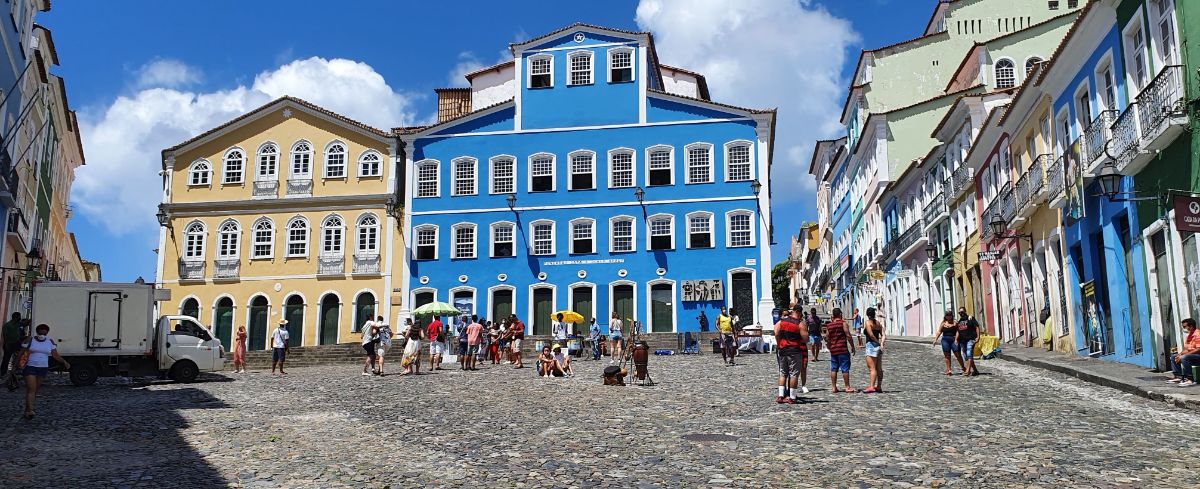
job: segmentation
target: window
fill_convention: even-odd
[[[1025,73],[1027,77],[1035,68],[1044,61],[1038,57],[1032,57],[1027,59],[1025,65]]]
[[[287,247],[287,257],[302,257],[307,256],[308,234],[308,222],[303,218],[298,217],[291,220],[288,224]]]
[[[192,164],[189,170],[188,185],[191,186],[207,186],[210,184],[211,170],[210,164],[204,160],[198,160]]]
[[[437,197],[439,194],[439,163],[435,160],[425,160],[416,164],[417,172],[417,182],[416,197]]]
[[[553,72],[552,65],[553,58],[549,55],[537,55],[529,58],[529,88],[548,88],[553,86]]]
[[[752,147],[749,142],[734,142],[726,145],[726,181],[750,181],[752,177],[751,151]]]
[[[685,147],[687,168],[686,175],[686,183],[690,184],[701,183],[710,183],[713,181],[712,176],[712,145],[704,143],[694,143]]]
[[[326,147],[325,156],[325,178],[344,178],[346,175],[346,150],[344,145],[339,142],[334,142]]]
[[[533,255],[537,255],[542,256],[555,254],[554,239],[554,223],[551,221],[538,221],[531,224],[533,239]]]
[[[227,151],[224,157],[223,164],[223,184],[238,184],[243,182],[244,155],[241,149],[235,148]]]
[[[311,178],[311,170],[312,148],[310,144],[306,141],[299,141],[292,147],[291,168],[291,177],[295,179],[307,179]]]
[[[1145,55],[1145,40],[1143,32],[1139,21],[1135,20],[1133,24],[1128,28],[1125,35],[1126,41],[1124,45],[1126,49],[1127,66],[1135,89],[1138,91],[1145,87],[1148,81],[1148,65]]]
[[[667,146],[655,146],[647,149],[647,182],[648,186],[673,185],[673,147]]]
[[[628,47],[611,48],[608,52],[609,70],[609,83],[620,83],[633,81],[633,49]]]
[[[728,247],[746,247],[753,246],[753,241],[752,214],[748,211],[734,211],[727,214],[727,225],[728,229],[727,244]]]
[[[506,222],[504,223],[494,223],[491,230],[492,236],[492,257],[511,257],[515,256],[514,240],[514,224]]]
[[[437,257],[437,250],[438,228],[435,226],[428,225],[416,227],[416,245],[415,249],[416,255],[416,260],[435,260]]]
[[[206,231],[203,223],[199,222],[193,222],[185,229],[184,261],[203,261],[204,257],[204,244]]]
[[[666,215],[650,216],[647,222],[649,230],[649,250],[670,250],[674,248],[673,229],[673,216]]]
[[[377,177],[382,176],[382,158],[381,154],[373,150],[368,150],[361,155],[359,161],[359,177]]]
[[[1081,133],[1089,127],[1091,122],[1090,113],[1090,96],[1086,87],[1086,85],[1077,96],[1076,116],[1078,125]]]
[[[236,221],[229,220],[223,223],[219,229],[218,240],[218,258],[237,258],[239,254],[239,243],[240,227]]]
[[[609,184],[609,188],[624,188],[635,186],[634,168],[634,154],[633,150],[627,149],[614,149],[609,152],[609,169],[610,173]]]
[[[251,258],[270,258],[273,254],[273,249],[274,231],[273,224],[270,219],[263,218],[254,224],[252,249]]]
[[[550,154],[542,153],[530,156],[530,192],[549,192],[554,191],[554,156]]]
[[[1057,0],[1048,0],[1048,9],[1051,10],[1058,10],[1061,3]]]
[[[256,174],[256,180],[261,181],[273,180],[277,177],[278,147],[273,143],[266,143],[259,148],[257,169]]]
[[[1165,66],[1178,64],[1177,50],[1175,38],[1174,0],[1155,0],[1151,2],[1157,15],[1157,19],[1154,24],[1157,32],[1156,39],[1158,43],[1157,50],[1161,64]]]
[[[634,218],[622,216],[620,217],[615,217],[610,220],[610,231],[611,241],[610,246],[611,252],[630,252],[634,251]]]
[[[709,248],[713,247],[712,228],[712,214],[705,212],[698,212],[687,215],[688,229],[688,248]]]
[[[452,258],[457,259],[472,259],[476,257],[476,226],[473,224],[458,224],[453,227],[454,244]]]
[[[997,89],[1013,88],[1016,84],[1015,64],[1009,59],[1002,59],[997,61],[994,68],[995,72],[995,85]]]
[[[509,156],[497,156],[490,159],[491,173],[490,182],[491,186],[490,193],[495,194],[506,194],[515,193],[515,159]]]
[[[568,86],[581,85],[588,85],[593,83],[593,72],[592,53],[589,51],[575,52],[568,55]]]
[[[338,216],[334,215],[326,218],[322,225],[322,232],[323,236],[321,253],[324,255],[341,255],[343,252],[343,224],[342,219]]]
[[[595,222],[590,219],[578,219],[571,222],[571,254],[590,254],[595,252],[594,237],[595,239]]]
[[[367,214],[360,217],[356,229],[356,253],[363,255],[374,255],[378,254],[378,218],[373,214]]]
[[[1111,65],[1107,65],[1100,70],[1099,81],[1101,85],[1101,97],[1104,104],[1103,110],[1115,110],[1116,108],[1114,76],[1113,75]]]
[[[476,195],[476,160],[473,158],[458,158],[452,161],[453,171],[453,196]]]
[[[595,154],[589,151],[578,151],[572,153],[568,156],[570,163],[570,190],[591,190],[595,188],[594,162]]]

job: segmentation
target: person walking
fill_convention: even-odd
[[[377,336],[375,363],[376,374],[383,377],[384,373],[383,367],[385,354],[392,344],[393,333],[390,327],[384,320],[383,316],[377,316],[376,323],[379,327],[379,332]]]
[[[405,369],[403,375],[412,374],[419,375],[421,343],[425,333],[424,329],[414,325],[411,319],[406,319],[406,326],[402,334],[407,340],[403,353],[401,362]],[[381,358],[379,365],[381,377],[383,374],[383,363]]]
[[[286,356],[289,351],[288,341],[290,337],[287,328],[287,319],[281,319],[272,334],[272,376],[276,376],[275,371],[277,365],[279,370],[279,375],[287,375],[284,369],[284,365],[286,360]]]
[[[883,323],[876,317],[876,308],[867,308],[866,313],[867,318],[864,324],[864,331],[866,338],[866,359],[870,375],[870,386],[861,392],[868,393],[883,393],[882,385],[883,377],[883,367],[882,363],[886,337],[885,339]]]
[[[609,322],[610,360],[610,364],[617,364],[622,360],[623,324],[617,312],[613,311]]]
[[[362,346],[366,355],[362,375],[365,376],[370,376],[369,370],[373,372],[375,361],[378,328],[373,321],[367,321],[364,325],[362,333]]]
[[[863,339],[863,320],[859,313],[859,309],[854,307],[851,320],[854,337],[857,342],[858,347],[861,348],[864,346]]]
[[[697,318],[699,324],[700,332],[709,332],[709,320],[703,310],[701,310]]]
[[[850,386],[849,373],[851,365],[851,356],[857,352],[851,337],[849,325],[844,322],[842,309],[838,308],[833,308],[830,322],[825,325],[826,332],[825,336],[830,355],[830,369],[831,393],[845,392],[850,393],[857,392]],[[843,389],[839,391],[837,381],[838,372],[842,374],[844,385]]]
[[[720,342],[723,359],[726,365],[734,365],[736,342],[734,335],[733,320],[726,312],[726,308],[722,307],[716,321],[716,325],[720,338]]]
[[[959,344],[956,340],[956,336],[958,332],[958,325],[954,320],[954,316],[953,312],[949,310],[945,312],[944,317],[933,340],[933,344],[936,345],[940,342],[944,357],[945,367],[945,375],[948,376],[952,375],[951,352],[956,357],[961,369],[964,373],[968,370],[964,363]]]
[[[811,308],[806,323],[808,334],[807,343],[810,350],[812,361],[819,361],[819,355],[822,345],[822,334],[823,322],[818,315],[815,308]]]
[[[777,384],[777,393],[776,402],[782,404],[794,404],[803,402],[799,393],[808,393],[807,387],[802,385],[798,389],[797,382],[800,378],[802,384],[806,383],[807,350],[807,341],[808,333],[805,326],[798,318],[801,313],[801,309],[797,306],[793,311],[786,311],[782,314],[779,322],[774,325],[774,334],[778,347],[776,353],[779,374]]]
[[[510,317],[511,350],[512,360],[515,369],[523,368],[523,364],[521,348],[524,337],[524,325],[515,314]]]
[[[434,316],[428,326],[426,337],[429,343],[429,354],[430,352],[429,370],[441,370],[440,365],[443,356],[445,352],[445,337],[443,325],[439,318]]]
[[[233,356],[233,365],[235,373],[246,373],[246,353],[247,349],[246,344],[248,335],[244,325],[239,325],[234,341],[232,356]]]
[[[466,328],[467,352],[464,364],[464,370],[478,370],[476,364],[482,341],[483,326],[479,322],[478,316],[472,315],[470,324]]]
[[[3,351],[2,364],[0,364],[0,375],[6,375],[12,363],[12,359],[21,348],[22,332],[22,318],[20,312],[13,312],[9,321],[5,322],[0,330],[0,344],[2,344]]]
[[[600,360],[600,328],[595,318],[591,318],[588,337],[591,349],[593,360]]]
[[[48,336],[50,328],[47,324],[39,324],[36,328],[35,335],[20,346],[28,351],[28,356],[22,366],[25,379],[26,390],[24,416],[24,420],[32,420],[35,414],[34,405],[37,391],[41,383],[48,374],[49,366],[49,358],[53,357],[65,370],[70,371],[70,363],[61,357],[57,350],[55,342]]]
[[[965,364],[962,375],[967,376],[978,375],[978,371],[974,358],[974,346],[979,334],[980,325],[976,319],[968,315],[965,307],[959,309],[959,320],[956,326],[957,332],[955,340],[958,349],[961,353],[960,363],[965,359]]]

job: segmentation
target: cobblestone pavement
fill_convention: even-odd
[[[578,362],[573,379],[539,379],[530,371],[485,365],[479,372],[444,371],[416,377],[362,377],[354,366],[299,368],[283,379],[260,373],[208,377],[196,384],[106,382],[86,389],[57,384],[44,389],[35,421],[20,421],[20,392],[0,395],[0,487],[377,487],[450,486],[497,487],[806,487],[935,487],[1195,487],[1200,480],[1194,448],[1189,465],[1172,446],[1200,425],[1200,415],[1005,361],[984,362],[980,378],[943,377],[940,354],[927,346],[894,342],[888,346],[886,394],[830,394],[826,356],[813,367],[811,402],[800,406],[774,404],[774,355],[742,355],[740,366],[723,367],[717,355],[650,357],[655,387],[604,387],[597,376],[606,362]],[[862,355],[854,357],[853,379],[857,388],[867,379]],[[726,441],[691,441],[687,435],[713,435]]]

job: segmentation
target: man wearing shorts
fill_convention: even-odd
[[[272,375],[275,375],[276,366],[278,366],[280,375],[286,375],[284,368],[288,346],[289,335],[286,327],[288,320],[280,320],[276,330],[272,333]]]
[[[851,352],[856,353],[856,349],[851,339],[849,326],[843,321],[841,308],[833,308],[831,321],[826,325],[826,340],[830,355],[830,366],[831,392],[835,393],[843,391],[849,393],[857,392],[850,386],[849,373],[851,362]],[[840,391],[837,386],[837,372],[842,372],[844,388]]]
[[[483,326],[480,324],[477,316],[473,315],[470,323],[466,328],[467,347],[466,358],[464,365],[464,370],[477,370],[476,365],[482,342],[482,336]]]
[[[807,388],[802,387],[797,391],[797,378],[806,375],[807,353],[807,328],[797,319],[801,311],[797,310],[783,314],[779,322],[775,324],[775,330],[774,334],[777,344],[777,360],[779,372],[776,402],[782,404],[793,404],[803,402],[800,398],[800,392],[807,393]]]
[[[963,376],[978,375],[978,370],[976,367],[973,355],[974,346],[979,334],[979,324],[976,319],[968,315],[965,307],[959,309],[959,320],[957,324],[957,332],[955,340],[957,348],[960,350],[965,364]]]
[[[723,360],[728,365],[735,365],[734,361],[736,353],[736,340],[734,336],[733,321],[731,317],[727,314],[726,309],[722,306],[720,313],[716,319],[716,326],[719,334]]]
[[[440,370],[440,364],[445,351],[445,335],[443,329],[443,323],[435,316],[427,327],[427,337],[429,342],[430,358],[430,370]]]
[[[812,308],[806,321],[806,327],[808,331],[808,343],[810,350],[812,361],[819,361],[819,353],[821,349],[822,337],[822,321],[819,317],[815,308]]]
[[[511,352],[512,358],[512,363],[516,366],[513,368],[523,368],[521,350],[521,346],[524,335],[524,324],[513,314],[510,319]]]

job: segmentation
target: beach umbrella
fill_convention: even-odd
[[[584,321],[583,316],[578,313],[572,311],[566,310],[551,313],[550,320],[557,320],[557,316],[562,313],[563,317],[563,321],[571,323],[580,323]]]
[[[450,304],[442,302],[432,302],[419,307],[411,313],[415,316],[456,316],[462,314],[459,310]]]

